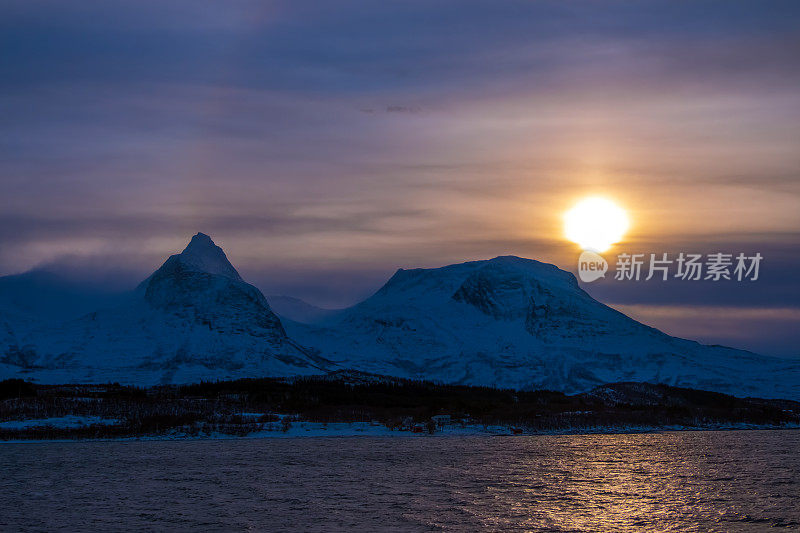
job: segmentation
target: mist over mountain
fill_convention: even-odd
[[[39,320],[63,320],[77,317],[100,308],[112,306],[122,299],[124,292],[87,283],[83,283],[49,270],[33,270],[22,274],[0,277],[0,311]]]
[[[282,318],[302,323],[314,323],[336,315],[341,310],[333,309],[328,309],[316,306],[306,302],[301,299],[288,296],[278,295],[270,295],[268,299],[273,310]]]
[[[27,376],[44,382],[81,382],[114,381],[129,383],[157,383],[184,382],[246,376],[307,374],[324,372],[331,365],[288,338],[280,322],[258,289],[244,282],[221,250],[205,234],[197,234],[182,253],[169,257],[164,264],[113,308],[99,310],[53,325],[42,323],[20,332],[8,321],[1,371],[5,375]]]
[[[58,283],[32,282],[29,275],[0,278],[0,377],[25,377],[44,383],[116,381],[135,384],[178,383],[246,377],[311,375],[349,369],[385,375],[471,385],[584,392],[602,384],[623,381],[642,381],[752,396],[800,398],[800,363],[718,346],[707,346],[670,336],[638,322],[590,297],[580,288],[573,275],[547,263],[510,256],[427,269],[398,270],[375,294],[355,306],[338,310],[320,309],[293,298],[275,297],[275,311],[260,290],[243,280],[222,249],[200,232],[181,253],[171,256],[135,289],[109,299],[77,298]],[[83,303],[50,307],[40,302],[57,302],[61,299]]]

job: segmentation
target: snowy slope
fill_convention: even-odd
[[[591,298],[579,287],[573,275],[548,264],[515,257],[501,257],[431,269],[399,270],[374,296],[352,307],[335,311],[318,309],[297,300],[278,300],[285,316],[278,318],[259,290],[243,281],[222,250],[206,235],[197,234],[182,253],[173,255],[120,304],[52,325],[0,307],[0,378],[25,377],[50,383],[115,381],[140,384],[173,383],[246,377],[307,375],[347,369],[385,375],[455,383],[531,389],[554,389],[571,393],[587,391],[600,384],[623,381],[646,381],[744,395],[800,399],[800,361],[765,357],[731,348],[707,346],[670,336],[635,321]]]
[[[117,308],[95,312],[57,326],[36,329],[5,349],[3,374],[18,374],[49,382],[118,381],[127,383],[186,382],[204,379],[226,379],[248,376],[309,374],[324,372],[332,365],[288,338],[280,322],[258,289],[244,282],[220,249],[205,235],[197,234],[181,254],[173,255]]]
[[[591,298],[579,287],[573,275],[548,264],[515,257],[500,257],[487,261],[477,261],[434,269],[399,270],[375,295],[360,304],[312,324],[284,321],[289,335],[305,345],[318,348],[324,357],[337,361],[340,365],[363,371],[403,377],[431,379],[451,383],[583,392],[603,383],[622,381],[647,381],[745,395],[769,397],[800,398],[800,361],[776,359],[727,348],[706,346],[670,336],[639,323]]]
[[[297,298],[287,296],[275,295],[270,295],[268,300],[273,311],[282,318],[304,323],[313,323],[335,315],[339,310],[328,309],[315,306]]]

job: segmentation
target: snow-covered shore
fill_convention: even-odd
[[[493,436],[524,437],[537,436],[611,434],[623,434],[686,431],[720,431],[743,430],[800,429],[800,424],[773,426],[750,424],[722,424],[703,426],[637,426],[585,427],[547,431],[533,431],[510,426],[454,425],[437,428],[434,432],[391,429],[381,424],[362,422],[325,423],[297,421],[286,429],[278,423],[264,425],[263,429],[243,435],[237,435],[215,432],[206,433],[194,430],[174,431],[166,434],[116,438],[82,439],[19,439],[0,441],[7,443],[111,441],[180,440],[227,440],[285,438],[347,438],[368,437],[411,438]],[[53,427],[68,429],[90,424],[111,425],[117,421],[109,419],[96,420],[91,416],[80,422],[78,417],[63,417],[59,419],[46,419],[6,422],[0,423],[0,428],[24,429],[28,428]]]

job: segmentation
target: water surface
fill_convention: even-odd
[[[610,531],[768,531],[800,529],[800,431],[739,431],[735,432],[680,432],[660,434],[512,437],[309,438],[245,440],[29,443],[0,445],[0,531],[196,531],[339,530],[362,531]]]

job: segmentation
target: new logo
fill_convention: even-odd
[[[581,281],[586,282],[592,282],[600,278],[603,278],[608,270],[608,263],[602,256],[592,251],[585,251],[581,253],[578,262],[578,274]]]

